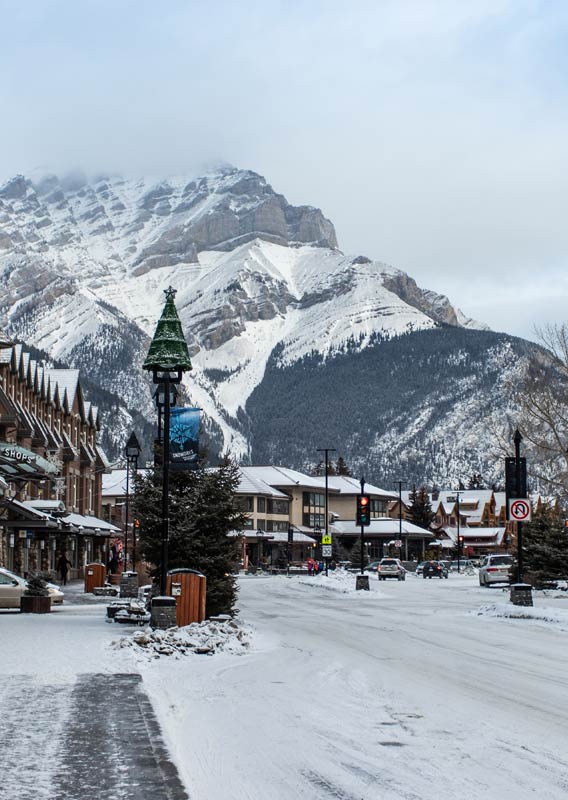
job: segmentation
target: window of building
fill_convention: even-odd
[[[266,530],[269,532],[288,532],[288,521],[270,520],[266,520]]]
[[[387,512],[387,501],[380,499],[371,499],[370,503],[371,509],[371,518],[376,518],[386,516]]]
[[[323,493],[303,492],[303,525],[308,526],[312,528],[318,526],[323,528],[325,524],[325,496]]]
[[[254,509],[254,498],[250,496],[240,496],[235,499],[235,504],[238,509],[242,511],[248,512],[252,512]]]
[[[267,530],[267,523],[266,519],[262,519],[258,518],[256,522],[256,526],[255,527],[262,530]]]
[[[254,528],[254,520],[251,518],[246,518],[244,521],[242,526],[244,530],[250,530]]]
[[[267,504],[267,512],[270,514],[287,515],[289,512],[289,501],[280,499],[268,499]]]
[[[257,500],[257,511],[263,513],[265,513],[266,509],[266,499],[263,497],[258,497]]]

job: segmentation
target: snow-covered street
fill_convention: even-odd
[[[252,642],[247,650],[148,659],[132,648],[113,648],[110,644],[131,631],[128,627],[104,623],[104,606],[67,604],[46,617],[1,614],[2,650],[0,665],[5,691],[0,693],[0,715],[19,696],[22,724],[27,726],[19,773],[26,776],[23,786],[33,786],[33,770],[43,764],[39,796],[49,798],[48,777],[59,768],[57,748],[49,739],[51,771],[33,748],[46,746],[46,729],[70,733],[66,701],[49,713],[49,699],[88,674],[107,675],[109,697],[115,690],[114,673],[140,673],[162,729],[163,736],[192,800],[282,800],[292,798],[363,800],[374,798],[523,800],[536,797],[559,800],[568,794],[568,593],[537,594],[534,610],[509,606],[506,591],[478,588],[476,578],[452,575],[449,580],[424,580],[410,575],[405,582],[371,582],[371,593],[348,591],[356,578],[346,574],[327,578],[246,577],[240,578],[240,619]],[[12,690],[21,675],[39,698],[31,720],[25,693]],[[499,616],[514,611],[534,618],[516,619]]]

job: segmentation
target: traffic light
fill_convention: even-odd
[[[357,505],[356,524],[359,526],[368,526],[370,523],[370,499],[369,495],[364,494],[357,496]]]

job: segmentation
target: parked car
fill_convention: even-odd
[[[513,557],[507,554],[493,554],[485,557],[480,566],[479,571],[479,582],[480,586],[488,586],[495,583],[510,583],[510,570],[514,563]]]
[[[448,579],[448,570],[442,561],[429,561],[424,563],[422,574],[424,579],[430,579],[433,577],[444,578]]]
[[[364,568],[366,572],[376,572],[380,563],[380,561],[372,561]]]
[[[0,568],[0,576],[7,576],[13,582],[15,581],[21,590],[18,596],[18,601],[14,605],[4,606],[2,607],[20,607],[19,598],[26,588],[27,586],[27,580],[5,568]],[[49,582],[47,586],[52,605],[57,604],[62,604],[64,599],[64,595],[59,586]],[[8,586],[7,582],[2,585]],[[6,596],[10,595],[9,591]],[[15,594],[13,591],[12,596]],[[1,601],[0,606],[2,606]]]
[[[383,558],[379,563],[377,569],[379,580],[385,580],[388,578],[395,578],[400,581],[404,581],[406,576],[406,571],[400,560],[395,558]]]
[[[459,559],[459,563],[457,559],[452,561],[451,562],[451,571],[458,571],[458,562],[459,564],[459,572],[469,572],[474,569],[474,565],[472,560],[464,558]]]
[[[0,608],[20,608],[20,599],[23,592],[23,588],[18,581],[4,570],[0,568]]]

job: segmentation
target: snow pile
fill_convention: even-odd
[[[370,594],[363,590],[356,590],[356,574],[343,569],[336,569],[335,571],[329,570],[327,577],[324,572],[311,576],[307,576],[300,578],[299,583],[318,589],[330,591],[345,594],[363,594],[368,596]],[[378,583],[375,575],[369,575],[369,584],[372,592],[374,589],[374,584]]]
[[[474,615],[505,619],[528,620],[549,625],[553,625],[556,629],[563,630],[568,630],[568,610],[560,610],[552,608],[537,608],[529,606],[517,606],[510,604],[492,604],[482,606],[476,611],[469,612]]]
[[[163,630],[153,630],[149,628],[137,631],[114,642],[112,646],[116,648],[130,648],[134,653],[150,659],[165,656],[173,656],[177,658],[186,655],[199,654],[212,655],[219,652],[227,652],[237,655],[243,654],[250,645],[250,632],[232,618],[215,621],[208,620],[201,623],[194,623],[180,628],[176,627]]]

